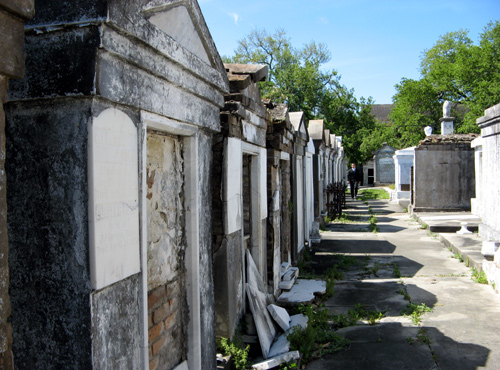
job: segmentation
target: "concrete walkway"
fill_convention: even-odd
[[[369,310],[385,311],[385,316],[375,326],[360,322],[356,325],[339,329],[338,333],[351,341],[349,348],[333,354],[326,355],[308,364],[306,370],[325,369],[440,369],[447,370],[500,369],[500,299],[491,286],[472,282],[470,269],[457,259],[439,240],[439,236],[422,229],[420,224],[403,211],[399,205],[392,204],[387,200],[370,200],[367,205],[361,200],[349,200],[347,213],[357,218],[357,223],[329,224],[328,231],[322,233],[322,242],[316,249],[312,267],[321,267],[328,259],[332,261],[340,255],[349,255],[366,262],[350,267],[344,274],[343,280],[337,282],[335,286],[336,294],[325,302],[326,307],[335,314],[346,313],[357,305]],[[413,324],[410,319],[400,314],[409,302],[416,304],[424,303],[433,311],[424,313],[420,325]],[[369,206],[377,217],[378,233],[368,232]],[[394,276],[398,269],[400,273],[400,279]]]

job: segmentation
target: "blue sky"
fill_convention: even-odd
[[[469,36],[475,43],[489,21],[500,19],[500,0],[363,0],[230,0],[198,0],[207,24],[220,54],[232,56],[238,42],[254,29],[264,29],[272,34],[278,29],[284,29],[295,48],[311,41],[326,44],[332,55],[332,59],[324,68],[337,70],[341,76],[341,82],[349,88],[354,88],[357,97],[373,97],[377,105],[391,103],[395,90],[394,86],[404,77],[418,79],[421,56],[425,49],[430,49],[443,34],[462,29],[469,30]]]

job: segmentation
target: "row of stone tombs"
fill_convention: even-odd
[[[314,189],[323,188],[323,178],[333,180],[333,165],[344,166],[329,153],[326,165],[319,164],[326,154],[325,138],[330,132],[322,130],[316,155],[313,140],[309,138],[302,113],[297,122],[291,122],[288,113],[273,125],[265,108],[259,108],[262,113],[253,126],[252,137],[215,135],[210,142],[188,125],[169,126],[161,116],[143,113],[142,133],[126,113],[116,108],[107,108],[92,119],[88,127],[88,189],[90,282],[100,308],[95,311],[139,313],[135,307],[110,307],[105,305],[124,305],[123,301],[100,303],[98,297],[147,270],[148,338],[149,358],[168,369],[187,356],[185,352],[202,345],[203,333],[195,328],[209,323],[203,323],[202,296],[215,293],[216,335],[231,337],[247,309],[245,284],[246,276],[245,251],[249,251],[263,279],[265,289],[275,297],[280,293],[281,263],[295,261],[309,240],[314,217],[320,214],[314,211]],[[96,324],[100,329],[94,354],[105,357],[106,327],[119,328],[112,313],[102,322]],[[19,270],[24,262],[19,261],[12,263],[13,285],[21,284],[28,272]],[[329,169],[327,175],[316,170],[317,179],[312,181],[314,163],[320,168]],[[266,149],[266,135],[277,144],[277,148]],[[22,250],[13,249],[12,258],[16,258]],[[316,204],[316,210],[322,210],[322,201]],[[142,283],[137,281],[131,285],[138,289]],[[14,307],[17,301],[15,287],[13,291]],[[72,182],[67,186],[80,187],[80,183]],[[240,119],[237,125],[249,124]],[[213,278],[210,267],[213,258]],[[15,235],[11,240],[17,246]],[[188,311],[190,318],[183,317]],[[14,332],[16,319],[14,312]]]

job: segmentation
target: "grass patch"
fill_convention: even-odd
[[[404,296],[404,299],[410,301],[411,299],[410,295],[409,295],[405,289],[401,288],[398,292],[400,294]]]
[[[364,305],[358,303],[354,306],[354,310],[349,310],[348,313],[352,320],[356,320],[357,321],[361,320],[365,320],[371,325],[377,324],[379,320],[385,317],[385,311],[370,310],[366,310]]]
[[[452,258],[458,259],[460,261],[458,262],[462,262],[464,261],[462,255],[458,253],[454,253],[451,257]]]
[[[315,309],[312,305],[302,306],[299,307],[299,311],[308,317],[308,324],[306,328],[296,327],[287,335],[290,345],[290,350],[298,350],[302,355],[303,364],[308,363],[312,358],[320,357],[328,353],[333,353],[345,348],[349,345],[349,341],[342,337],[332,330],[330,323],[332,316],[326,308],[320,307]]]
[[[430,345],[432,342],[430,338],[427,334],[425,330],[426,329],[420,328],[415,339],[410,337],[406,338],[406,342],[410,344],[425,344]]]
[[[342,215],[339,216],[330,222],[341,223],[354,223],[359,222],[359,217],[343,212]]]
[[[376,200],[377,199],[389,199],[390,197],[389,193],[387,192],[383,189],[361,189],[359,193],[363,198],[363,200],[372,199]]]
[[[243,347],[241,342],[234,341],[234,342],[227,338],[222,337],[217,339],[217,350],[221,352],[225,356],[231,356],[232,360],[233,360],[234,368],[238,370],[242,370],[247,369],[248,365],[248,357],[250,346]]]
[[[428,307],[425,303],[417,304],[419,305],[411,303],[406,304],[408,305],[401,311],[402,316],[409,317],[413,324],[415,325],[419,325],[422,319],[422,315],[426,312],[432,312],[432,309]]]
[[[377,273],[380,269],[380,264],[377,260],[374,264],[374,266],[370,268],[368,268],[368,272],[369,271],[374,275],[378,277]]]
[[[401,277],[401,273],[399,268],[397,264],[395,263],[392,264],[393,268],[393,275],[395,278],[399,278]]]
[[[472,275],[471,277],[474,282],[481,284],[488,284],[488,281],[485,273],[482,269],[480,273],[477,269],[471,267]]]

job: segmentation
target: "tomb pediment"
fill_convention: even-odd
[[[200,27],[199,21],[192,21],[197,18],[194,14],[194,10],[188,1],[177,1],[151,0],[145,7],[143,13],[148,20],[159,29],[169,36],[186,49],[210,65],[214,65],[210,49]]]
[[[305,116],[304,112],[291,112],[289,114],[291,122],[294,127],[295,131],[299,133],[299,134],[305,141],[309,141],[309,135],[308,130],[306,125]]]

